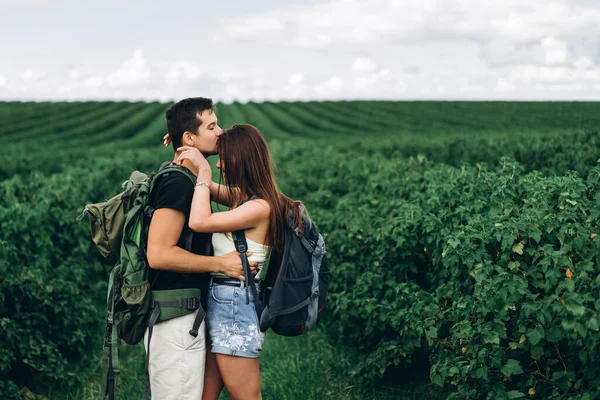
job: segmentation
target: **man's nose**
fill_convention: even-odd
[[[216,131],[216,136],[219,136],[223,134],[223,129],[219,127],[218,128]]]

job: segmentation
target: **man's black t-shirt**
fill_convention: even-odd
[[[157,178],[158,180],[153,190],[151,202],[155,210],[162,208],[174,209],[183,212],[185,216],[185,223],[177,245],[182,248],[185,248],[185,242],[186,234],[190,231],[188,226],[190,209],[194,191],[194,185],[188,177],[182,173],[174,171],[165,174]],[[199,273],[187,274],[150,268],[149,275],[149,280],[151,284],[152,290],[167,290],[187,288],[199,288],[206,294],[210,277],[209,273]],[[199,233],[193,232],[192,253],[202,255],[209,255],[211,235],[207,233]]]

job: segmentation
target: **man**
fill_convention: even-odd
[[[237,279],[244,279],[239,253],[233,252],[220,257],[209,257],[210,234],[190,232],[187,224],[195,185],[182,173],[173,172],[161,176],[152,194],[154,211],[149,229],[147,247],[147,257],[150,268],[149,279],[153,291],[200,288],[203,300],[208,286],[209,272],[220,272]],[[198,399],[202,397],[206,353],[205,334],[205,322],[201,324],[196,337],[190,334],[196,314],[192,312],[186,315],[160,322],[154,326],[150,343],[148,363],[152,398],[156,400],[169,399]],[[166,113],[169,137],[175,150],[182,146],[195,147],[206,156],[217,154],[218,137],[224,132],[219,126],[211,98],[188,98],[180,101],[169,108]],[[192,235],[191,253],[185,250],[186,239]],[[193,166],[188,159],[182,164],[196,176]],[[147,329],[145,340],[147,345],[148,333]],[[174,160],[179,156],[176,151]],[[256,263],[251,267],[256,268]]]

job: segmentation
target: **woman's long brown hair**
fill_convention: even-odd
[[[272,246],[279,251],[283,250],[284,234],[284,229],[289,211],[295,209],[295,218],[299,228],[302,229],[301,218],[301,213],[298,202],[293,201],[278,190],[273,173],[273,167],[268,147],[263,136],[257,128],[248,124],[239,124],[224,132],[219,138],[219,154],[221,162],[220,181],[224,181],[228,186],[228,195],[232,208],[239,206],[244,199],[255,195],[266,201],[270,207],[270,220],[267,235],[267,244]],[[237,197],[234,187],[240,190]]]

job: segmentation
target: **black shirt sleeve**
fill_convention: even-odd
[[[160,180],[157,184],[155,195],[154,207],[155,209],[165,208],[174,209],[178,211],[183,212],[187,219],[189,217],[190,207],[192,201],[194,190],[194,186],[188,177],[181,173],[173,172],[158,178]]]

